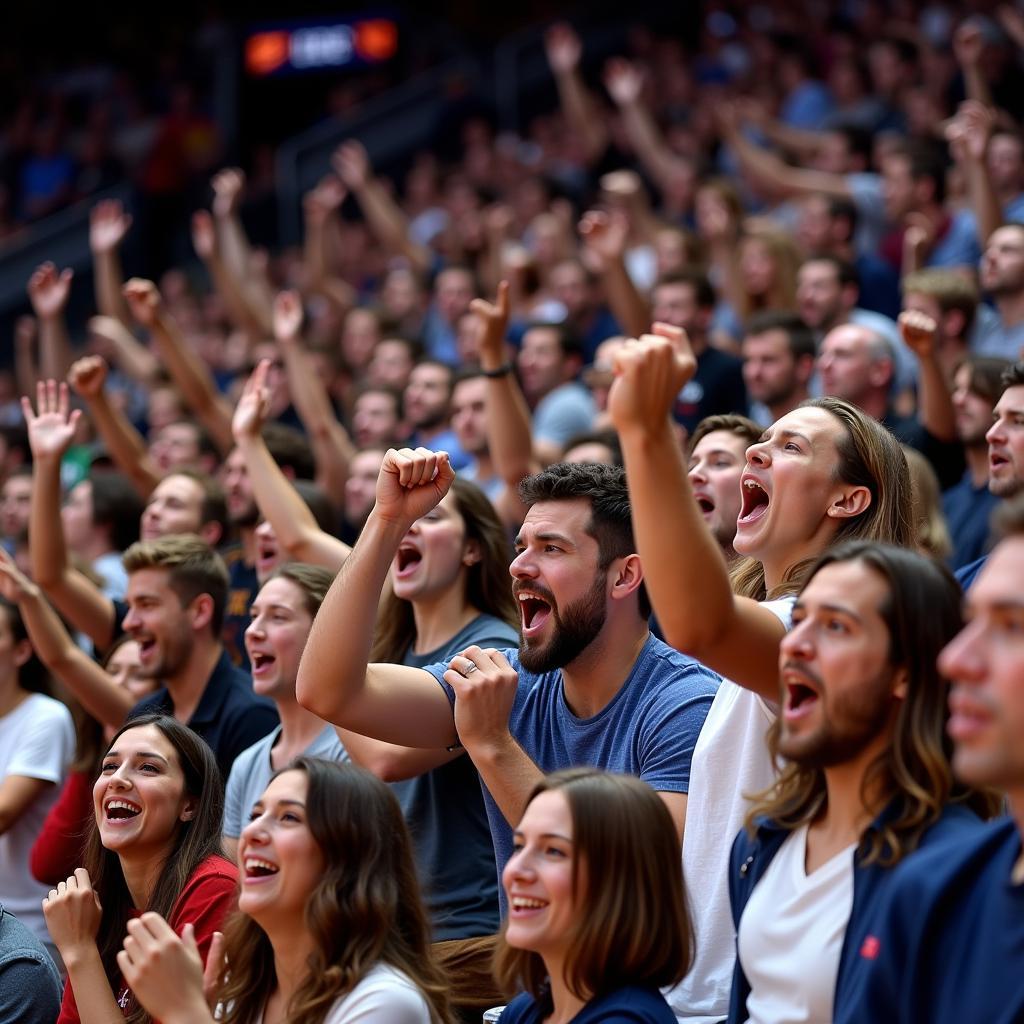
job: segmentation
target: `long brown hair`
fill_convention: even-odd
[[[445,980],[431,958],[429,930],[414,866],[411,842],[398,802],[389,787],[364,769],[301,755],[281,771],[300,770],[307,774],[306,816],[309,828],[327,863],[323,877],[306,902],[305,924],[314,942],[306,976],[287,1009],[289,1024],[321,1024],[334,1001],[350,992],[378,962],[403,971],[418,987],[430,1007],[434,1024],[451,1022]],[[225,926],[225,964],[217,996],[224,1007],[223,1024],[249,1024],[258,1019],[276,985],[273,951],[268,936],[253,919],[238,911]]]
[[[97,939],[101,960],[112,990],[116,990],[121,975],[115,958],[121,949],[132,909],[153,911],[168,919],[192,874],[202,862],[212,855],[222,855],[221,840],[224,799],[220,772],[213,752],[197,734],[171,717],[160,714],[146,714],[130,720],[112,738],[108,751],[121,735],[132,729],[151,725],[157,728],[174,748],[184,775],[184,793],[196,799],[196,813],[189,821],[178,822],[171,847],[166,856],[147,908],[134,908],[118,856],[101,845],[97,822],[93,821],[86,844],[85,865],[102,905],[102,914]],[[133,999],[124,1018],[131,1024],[150,1024],[152,1017]]]
[[[493,615],[518,629],[519,617],[513,596],[509,574],[510,550],[507,535],[489,499],[475,484],[457,477],[450,488],[464,522],[466,540],[476,540],[480,550],[480,559],[466,570],[466,602],[480,612]],[[390,587],[382,602],[369,658],[370,662],[401,662],[415,635],[414,613],[411,603],[395,596]]]
[[[1001,803],[990,794],[971,791],[955,781],[951,769],[952,742],[946,732],[948,683],[940,677],[936,663],[940,651],[962,628],[961,588],[946,568],[923,554],[890,545],[852,542],[831,549],[817,561],[808,574],[804,587],[822,568],[835,563],[860,562],[887,582],[888,594],[879,610],[889,633],[888,665],[905,669],[909,685],[893,721],[891,742],[866,771],[861,789],[865,807],[869,807],[872,794],[895,806],[883,826],[865,833],[861,847],[864,863],[895,864],[918,847],[923,833],[938,820],[948,802],[965,802],[985,818],[999,813]],[[824,809],[827,795],[823,770],[789,762],[773,786],[755,797],[745,825],[753,833],[758,818],[766,817],[785,828],[794,829],[813,821]],[[777,757],[781,725],[777,718],[769,729],[768,740],[773,759]]]
[[[664,802],[648,785],[635,777],[588,768],[575,768],[548,774],[532,791],[528,803],[543,792],[560,791],[569,803],[573,832],[572,855],[574,902],[579,909],[570,940],[570,952],[565,965],[565,982],[576,997],[588,1001],[630,984],[663,988],[678,983],[688,971],[693,957],[693,943],[680,866],[681,849],[676,827]],[[539,1000],[547,999],[547,970],[539,953],[511,947],[505,939],[506,920],[496,952],[494,973],[500,987],[509,994],[522,988]]]
[[[915,528],[913,520],[913,502],[908,465],[900,445],[889,431],[855,405],[834,397],[823,397],[802,402],[799,408],[819,408],[828,412],[839,421],[843,429],[836,442],[838,460],[835,472],[836,479],[852,485],[866,486],[870,493],[869,506],[858,516],[842,520],[831,544],[855,540],[871,541],[912,548],[915,544]],[[808,558],[788,568],[780,584],[767,594],[762,563],[758,559],[747,557],[738,562],[731,574],[733,590],[736,594],[758,600],[791,594],[800,589],[815,558]]]

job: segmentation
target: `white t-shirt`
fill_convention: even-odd
[[[735,939],[728,888],[729,859],[733,841],[741,828],[751,802],[746,798],[768,788],[775,780],[776,770],[768,751],[766,736],[776,714],[761,697],[727,680],[721,682],[693,752],[682,852],[683,871],[694,932],[695,959],[690,971],[678,985],[663,994],[679,1020],[695,1024],[711,1024],[727,1017],[735,956]],[[789,629],[795,596],[763,603]]]
[[[752,892],[740,919],[738,945],[740,961],[752,989],[746,1003],[750,1024],[831,1024],[840,956],[852,906],[854,877],[853,862],[856,844],[852,844],[808,875],[805,868],[808,826],[802,826],[787,837]]]
[[[0,902],[40,939],[48,949],[53,949],[40,905],[51,887],[38,882],[32,877],[29,867],[31,849],[49,810],[58,797],[61,784],[74,753],[75,737],[71,715],[65,704],[44,695],[32,693],[0,720],[0,781],[9,776],[21,776],[51,782],[10,828],[0,836]]]

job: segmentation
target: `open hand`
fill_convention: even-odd
[[[573,72],[579,65],[582,54],[582,43],[574,29],[567,22],[559,22],[550,27],[544,35],[544,45],[550,67],[555,74],[564,74]]]
[[[232,418],[232,432],[237,443],[258,437],[270,413],[270,391],[266,383],[271,365],[269,359],[262,359],[255,368],[245,384]]]
[[[371,175],[371,170],[368,154],[362,143],[354,139],[350,139],[336,149],[332,157],[332,165],[344,185],[351,190],[357,190],[363,188],[367,183]]]
[[[62,316],[68,302],[73,274],[73,269],[67,268],[58,273],[56,266],[51,262],[43,262],[30,277],[27,287],[28,295],[37,317],[41,320],[52,320]]]
[[[623,58],[612,58],[605,64],[604,79],[605,87],[616,104],[620,106],[626,106],[636,103],[640,98],[643,88],[643,75],[635,65]]]
[[[279,342],[287,342],[297,340],[301,329],[303,320],[303,309],[300,297],[295,290],[287,290],[278,293],[275,299],[273,309],[273,327],[275,339]]]
[[[51,379],[37,381],[37,402],[38,412],[33,411],[30,399],[26,396],[21,397],[21,404],[27,427],[30,448],[34,458],[39,459],[55,458],[59,460],[72,444],[81,414],[80,410],[69,411],[69,394],[67,384]]]
[[[110,199],[98,203],[90,210],[90,228],[89,235],[90,247],[94,253],[98,254],[110,252],[120,245],[132,225],[132,216],[125,212],[120,200]]]

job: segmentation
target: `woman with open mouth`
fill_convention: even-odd
[[[679,862],[680,845],[670,813],[652,788],[635,777],[576,767],[547,775],[534,790],[514,834],[514,851],[502,874],[509,909],[495,963],[495,974],[507,991],[521,991],[498,1018],[504,1024],[529,1024],[625,1020],[653,1024],[674,1024],[675,1017],[658,989],[675,983],[687,972],[693,951]]]
[[[668,999],[680,1016],[726,1017],[735,957],[735,938],[729,917],[728,872],[730,849],[749,809],[747,795],[769,789],[777,775],[766,737],[782,702],[777,653],[790,623],[795,595],[816,558],[831,546],[851,539],[913,547],[912,499],[907,462],[892,434],[856,406],[836,398],[811,399],[775,422],[747,452],[734,548],[743,559],[730,571],[697,506],[670,418],[674,398],[695,372],[696,363],[682,330],[655,324],[655,333],[619,351],[609,407],[622,441],[638,547],[650,596],[667,641],[724,676],[694,750],[684,836],[683,871],[694,886],[692,904],[697,954],[694,969]],[[784,699],[803,699],[796,687]]]
[[[240,838],[238,855],[241,883],[237,912],[225,928],[224,955],[207,961],[188,934],[183,941],[160,915],[150,912],[131,922],[118,962],[129,985],[155,1019],[192,1024],[258,1024],[285,1021],[307,1024],[354,1024],[373,1020],[385,1024],[450,1024],[446,986],[431,958],[427,921],[414,869],[410,839],[397,802],[387,786],[362,768],[301,756],[270,780]]]
[[[214,755],[203,740],[175,719],[161,715],[146,715],[130,721],[113,736],[93,789],[94,819],[82,866],[50,892],[43,905],[47,926],[69,972],[58,1024],[75,1024],[84,1018],[77,1007],[86,1007],[85,1022],[148,1024],[153,1018],[139,1005],[116,960],[129,922],[142,911],[155,911],[167,919],[175,933],[187,929],[205,958],[224,917],[235,900],[238,871],[221,854],[222,784]]]

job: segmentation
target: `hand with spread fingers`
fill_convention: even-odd
[[[418,519],[436,507],[448,491],[455,476],[446,452],[434,452],[424,448],[388,449],[383,460],[376,487],[376,502],[373,514],[378,518],[406,529]]]
[[[452,659],[443,677],[457,694],[454,709],[455,727],[461,741],[472,756],[474,751],[486,748],[493,750],[512,741],[509,731],[509,719],[513,706],[518,684],[518,674],[502,653],[492,648],[482,649],[474,645]]]
[[[211,1019],[208,1001],[209,976],[219,971],[222,947],[215,942],[211,945],[205,970],[191,923],[186,925],[180,938],[159,914],[148,912],[137,919],[129,921],[122,951],[117,954],[117,961],[126,983],[138,1001],[151,1015],[167,1024],[207,1021]]]
[[[60,459],[72,444],[81,414],[81,410],[70,410],[68,384],[51,379],[37,381],[37,410],[33,410],[31,402],[27,396],[21,397],[21,404],[28,432],[30,449],[35,459]]]
[[[668,423],[677,395],[696,372],[696,359],[683,330],[664,324],[654,324],[651,335],[646,335],[621,347],[613,357],[615,377],[609,393],[608,408],[613,424],[620,433],[638,430],[649,435],[659,434]]]

